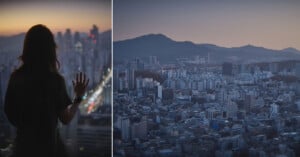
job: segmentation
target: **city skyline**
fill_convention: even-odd
[[[50,1],[45,1],[41,2],[32,0],[32,1],[21,2],[17,1],[1,2],[0,9],[0,17],[1,21],[0,30],[0,36],[9,36],[18,34],[26,32],[32,26],[36,24],[43,24],[50,28],[53,33],[62,32],[69,28],[73,31],[84,32],[88,32],[92,24],[94,24],[98,26],[101,32],[106,31],[111,29],[111,3],[109,0],[93,1]]]
[[[31,12],[25,12],[26,16],[32,21],[37,20],[41,17],[56,17],[62,20],[61,29],[56,29],[54,18],[45,19],[46,22],[28,23],[24,24],[25,32],[34,25],[41,23],[47,26],[53,34],[56,47],[56,54],[55,58],[60,61],[58,72],[63,79],[66,96],[71,98],[76,95],[73,89],[72,81],[77,72],[81,71],[89,80],[80,105],[76,107],[76,113],[68,125],[59,125],[55,131],[58,138],[54,139],[61,140],[68,151],[68,156],[84,157],[87,156],[111,156],[111,135],[112,131],[111,126],[111,112],[112,108],[111,101],[111,58],[112,54],[111,47],[111,29],[105,30],[101,22],[101,16],[97,13],[93,13],[98,6],[106,2],[100,2],[88,1],[83,3],[77,1],[74,5],[69,1],[63,0],[62,4],[57,1],[53,2],[37,2],[31,1],[33,5],[22,3],[22,6],[27,6],[22,9],[34,7]],[[10,80],[10,76],[20,68],[22,63],[18,58],[22,53],[24,45],[25,36],[31,33],[14,35],[8,37],[4,37],[0,35],[0,135],[0,156],[10,156],[14,151],[11,146],[16,144],[13,141],[19,137],[16,130],[23,130],[18,127],[14,127],[8,120],[4,107],[7,103],[6,95]],[[11,13],[19,14],[23,11],[16,11],[10,8],[16,9],[21,3],[11,2],[5,3],[1,1],[0,5],[0,19]],[[86,19],[77,19],[77,13],[83,13],[79,16],[90,16]],[[74,21],[67,25],[63,19],[68,17]],[[39,127],[40,124],[45,126],[48,122],[44,121],[39,124],[37,123],[31,128]],[[45,36],[42,31],[38,30],[38,40],[43,40],[40,35]],[[39,150],[29,142],[32,148],[32,155]],[[56,4],[61,4],[56,11],[50,12]],[[86,24],[87,29],[76,29],[83,24]],[[66,11],[72,11],[66,14],[60,12],[64,7]],[[16,22],[15,23],[21,25],[16,27],[23,29],[23,23]],[[1,23],[0,28],[0,32],[6,26]],[[42,9],[46,9],[41,11],[41,16],[35,14]],[[74,10],[76,4],[81,10]],[[36,26],[34,31],[44,27]],[[58,123],[59,117],[53,117]],[[31,115],[30,111],[26,110],[27,115]],[[5,18],[2,22],[8,24]],[[38,115],[35,119],[42,119]],[[33,93],[37,91],[29,89]],[[29,101],[35,102],[35,98]],[[1,10],[2,8],[6,8],[7,10]],[[87,6],[92,5],[90,9]],[[111,13],[108,9],[107,13]],[[49,35],[47,31],[45,35]],[[36,6],[41,5],[41,8]],[[50,13],[46,15],[42,14]],[[44,88],[43,90],[49,90]]]
[[[133,38],[147,34],[163,34],[177,41],[191,41],[195,43],[205,43],[214,44],[225,47],[239,47],[248,44],[267,48],[279,50],[290,47],[300,49],[300,42],[299,38],[300,32],[297,27],[300,23],[297,18],[300,14],[299,8],[300,2],[291,0],[287,1],[268,1],[270,0],[239,2],[241,1],[229,0],[220,2],[214,1],[173,1],[147,1],[140,2],[135,0],[126,1],[126,2],[116,0],[114,3],[114,41],[118,41]]]

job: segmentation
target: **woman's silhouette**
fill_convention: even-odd
[[[68,124],[72,119],[77,110],[79,104],[88,84],[88,80],[85,75],[81,73],[77,74],[73,84],[75,95],[76,95],[74,101],[71,101],[67,93],[64,79],[58,72],[59,63],[56,54],[56,46],[53,35],[47,27],[39,24],[30,28],[26,35],[24,42],[23,52],[20,58],[23,64],[11,74],[5,98],[5,112],[9,121],[16,127],[17,133],[15,141],[14,156],[26,156],[30,157],[35,156],[45,156],[49,157],[68,156],[59,137],[57,128],[58,118],[63,124]]]

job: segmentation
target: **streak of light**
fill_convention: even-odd
[[[102,81],[100,83],[95,89],[93,93],[87,96],[85,100],[82,103],[85,105],[80,105],[81,111],[83,111],[83,114],[89,114],[96,110],[96,109],[102,105],[103,99],[105,99],[102,95],[104,88],[109,82],[111,80],[112,74],[112,72],[109,68],[108,70],[108,74],[104,76],[103,77]]]

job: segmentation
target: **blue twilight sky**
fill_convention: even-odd
[[[249,44],[274,49],[281,49],[289,47],[300,49],[300,0],[113,0],[113,27],[114,41],[122,40],[135,37],[146,34],[153,33],[162,33],[175,40],[180,41],[188,40],[197,43],[209,43],[227,47],[235,47]]]

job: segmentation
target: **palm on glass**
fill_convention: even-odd
[[[77,73],[75,78],[76,79],[72,81],[75,94],[78,99],[78,97],[81,98],[85,93],[86,89],[89,82],[89,80],[86,76],[86,75],[81,72],[79,73]]]

